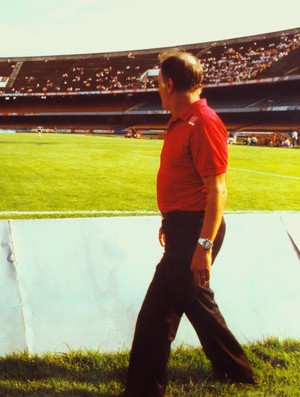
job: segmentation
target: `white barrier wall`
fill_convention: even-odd
[[[158,262],[163,252],[157,240],[160,216],[147,217],[117,217],[107,218],[0,221],[0,354],[26,350],[36,353],[66,351],[70,349],[98,349],[106,352],[130,349],[137,315],[144,296]],[[300,246],[300,213],[271,213],[267,214],[226,214],[227,235],[222,249],[213,267],[211,283],[218,303],[230,328],[242,343],[271,336],[300,338],[300,290],[299,286],[300,274],[299,250]],[[192,328],[184,316],[174,346],[183,344],[199,346],[198,340]]]

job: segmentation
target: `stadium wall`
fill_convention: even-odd
[[[130,349],[137,314],[156,265],[163,252],[157,240],[157,231],[160,224],[160,216],[123,217],[75,219],[10,220],[0,221],[0,322],[0,355],[26,350],[33,353],[58,352],[80,349],[94,349],[106,352]],[[300,244],[300,213],[275,213],[226,214],[227,234],[223,247],[212,269],[212,286],[221,309],[230,327],[241,342],[263,339],[270,336],[300,338],[300,292],[299,288],[300,268],[299,256]],[[190,324],[183,318],[174,346],[185,344],[198,347],[198,341]]]

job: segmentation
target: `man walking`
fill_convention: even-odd
[[[227,132],[222,122],[213,110],[208,107],[205,99],[200,99],[203,74],[202,66],[197,58],[188,53],[173,50],[160,55],[159,90],[163,108],[170,110],[172,116],[168,124],[168,129],[161,155],[161,160],[157,178],[157,199],[162,218],[162,225],[159,231],[159,240],[164,249],[164,254],[157,268],[138,316],[131,353],[124,397],[161,397],[165,395],[167,382],[166,371],[172,342],[184,312],[198,335],[204,351],[211,362],[215,377],[220,380],[247,383],[254,383],[252,368],[240,345],[228,328],[222,315],[214,299],[214,294],[209,285],[211,267],[221,247],[225,232],[223,213],[226,199],[227,145]]]

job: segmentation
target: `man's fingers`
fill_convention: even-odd
[[[206,269],[202,269],[204,270],[195,271],[194,274],[194,281],[196,286],[203,286],[205,287],[209,285],[210,275],[208,270]]]
[[[165,247],[165,242],[166,238],[165,240],[165,234],[162,233],[159,238],[161,246],[164,247]]]
[[[166,239],[166,237],[162,230],[162,227],[160,227],[158,235],[160,245],[163,247],[165,247]]]

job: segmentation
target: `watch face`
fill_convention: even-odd
[[[207,239],[204,239],[200,238],[199,241],[200,245],[204,248],[206,249],[210,249],[212,246],[213,245],[211,241]]]
[[[203,243],[204,248],[209,249],[211,246],[211,242],[209,240],[205,240]]]

